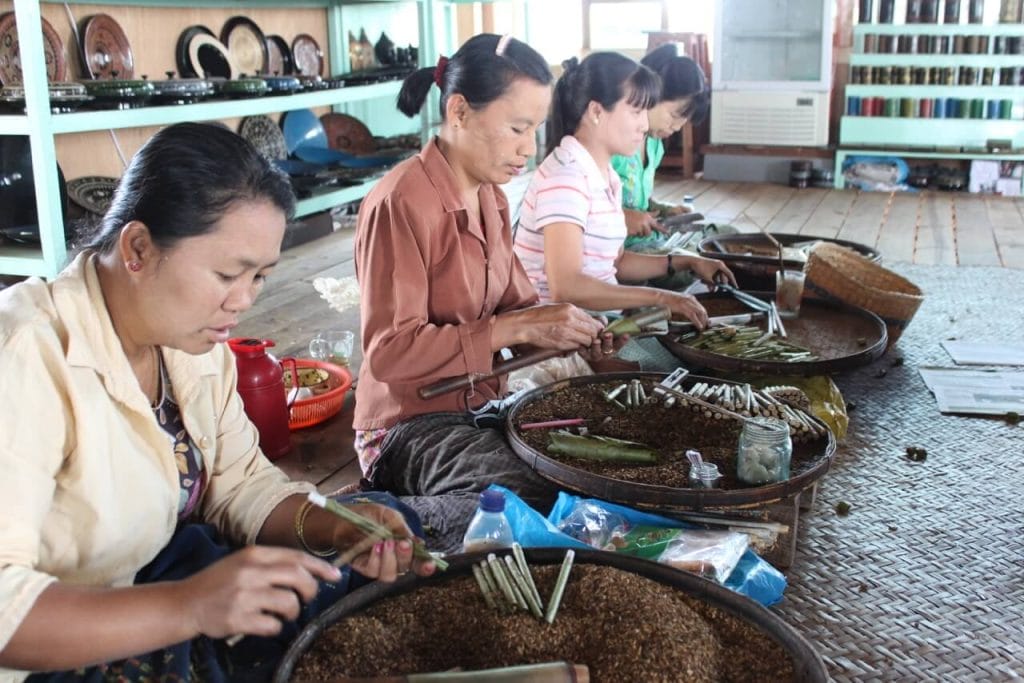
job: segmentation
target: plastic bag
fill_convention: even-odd
[[[762,387],[772,385],[788,385],[795,386],[803,391],[811,401],[810,411],[816,417],[824,422],[833,432],[837,440],[843,439],[848,431],[849,418],[845,401],[838,387],[830,377],[825,375],[807,376],[776,376],[768,378],[762,377],[753,378],[752,385]]]
[[[562,547],[585,548],[592,547],[559,530],[557,524],[569,515],[579,502],[584,502],[600,508],[609,520],[615,515],[635,526],[671,527],[678,528],[686,525],[676,520],[595,499],[582,499],[562,491],[547,518],[531,507],[511,491],[495,484],[490,487],[504,492],[506,499],[505,515],[509,520],[516,541],[525,547]],[[767,606],[773,605],[781,600],[786,586],[785,576],[748,547],[722,585]]]
[[[624,515],[611,511],[592,501],[577,500],[569,514],[556,524],[559,530],[596,549],[622,553],[655,561],[698,574],[722,583],[731,573],[748,545],[748,537],[742,533],[731,531],[711,531],[692,528],[677,521],[675,526],[631,524]]]
[[[559,380],[575,377],[593,375],[594,371],[586,361],[577,352],[566,356],[558,356],[511,372],[508,377],[507,384],[509,392],[518,392],[532,389],[552,383]]]

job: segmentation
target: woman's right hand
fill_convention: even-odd
[[[526,344],[541,348],[570,351],[588,348],[598,339],[603,327],[601,322],[573,304],[556,303],[538,305],[501,314],[496,319],[496,328],[499,324],[516,343]],[[497,329],[494,336],[502,336]]]
[[[665,291],[665,298],[663,303],[669,307],[672,313],[672,317],[676,319],[680,316],[684,317],[691,322],[700,330],[706,329],[708,322],[708,315],[706,310],[700,302],[692,295],[679,292]]]
[[[318,580],[337,581],[341,572],[329,563],[296,549],[254,545],[237,551],[181,582],[184,604],[196,632],[214,638],[222,638],[237,634],[272,636],[280,632],[282,621],[290,621],[298,617],[303,604],[311,601],[318,592]]]
[[[643,237],[649,235],[652,231],[665,232],[665,230],[658,221],[655,214],[632,209],[624,209],[627,232],[628,236],[638,236]]]

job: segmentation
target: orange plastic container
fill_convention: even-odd
[[[326,392],[310,397],[298,399],[290,405],[289,428],[295,430],[318,424],[336,415],[342,408],[346,394],[351,387],[353,379],[350,371],[345,367],[325,362],[305,359],[296,359],[297,368],[316,368],[326,371],[329,376],[328,382],[334,386]],[[292,388],[286,383],[286,389]]]

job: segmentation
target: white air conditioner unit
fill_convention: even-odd
[[[714,91],[712,95],[711,116],[711,143],[716,144],[742,144],[776,146],[824,146],[828,144],[829,110],[829,92],[731,91]]]

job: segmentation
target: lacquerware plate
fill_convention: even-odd
[[[220,40],[226,47],[240,73],[252,76],[267,73],[268,53],[265,36],[257,24],[245,16],[235,16],[228,19],[221,30]]]
[[[198,35],[206,35],[215,38],[215,34],[207,27],[200,25],[194,25],[185,29],[179,36],[176,44],[175,53],[175,61],[178,73],[183,78],[195,78],[199,77],[199,73],[193,67],[189,52],[189,47],[192,39]]]
[[[0,82],[4,85],[16,85],[23,82],[17,30],[14,11],[0,15]],[[63,44],[59,36],[50,24],[42,18],[43,46],[48,81],[63,81],[67,79],[66,57]]]
[[[118,23],[107,14],[97,14],[88,17],[83,21],[81,49],[81,58],[85,77],[96,79],[120,78],[131,80],[134,76],[134,56],[126,35]]]
[[[300,34],[294,38],[291,47],[294,67],[299,74],[307,76],[313,76],[322,75],[324,64],[323,54],[316,40],[308,34]]]
[[[241,122],[238,133],[242,137],[248,141],[268,160],[285,160],[288,154],[285,138],[280,127],[270,117],[262,115],[245,117]]]
[[[67,183],[68,198],[77,205],[95,215],[103,216],[109,207],[118,184],[118,178],[97,176],[75,178]]]
[[[358,155],[370,154],[376,151],[377,145],[371,132],[367,126],[357,118],[346,114],[332,112],[321,116],[320,120],[327,134],[329,148]]]
[[[328,145],[327,135],[319,119],[313,111],[308,109],[302,109],[287,112],[282,116],[282,128],[288,152],[293,155],[299,146],[327,149]]]
[[[204,78],[218,77],[230,80],[236,78],[240,73],[226,47],[214,37],[201,34],[197,34],[189,42],[189,57],[192,69]]]
[[[267,72],[271,75],[280,75],[282,76],[294,74],[294,70],[292,54],[289,44],[280,35],[270,35],[266,37],[266,45],[268,56]]]

